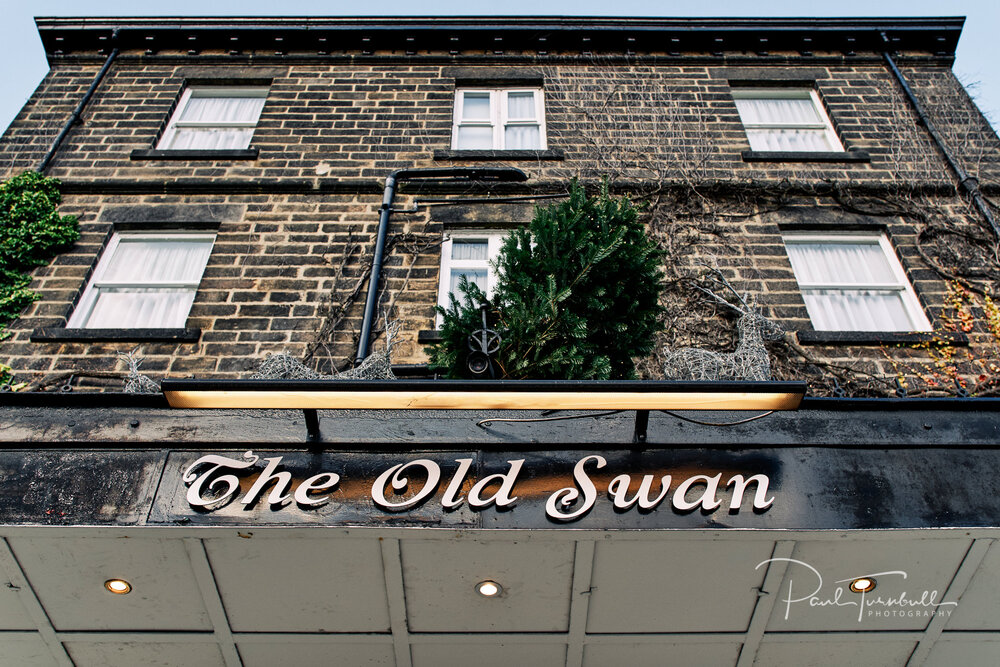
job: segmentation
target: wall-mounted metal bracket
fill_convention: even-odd
[[[303,409],[304,416],[307,430],[307,441],[311,443],[321,442],[318,414],[316,409]]]
[[[647,441],[647,432],[649,417],[649,410],[637,410],[634,430],[633,443],[640,443],[645,444]]]

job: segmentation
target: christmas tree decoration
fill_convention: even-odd
[[[469,334],[484,327],[480,306],[487,302],[487,325],[503,338],[492,358],[501,379],[627,379],[635,377],[634,357],[644,356],[652,350],[655,334],[660,328],[658,299],[662,290],[661,252],[647,235],[638,210],[627,197],[611,196],[606,182],[596,196],[589,197],[582,186],[573,181],[567,201],[538,210],[528,227],[516,230],[503,241],[495,266],[498,274],[496,290],[491,300],[477,287],[462,279],[449,309],[438,309],[443,317],[442,342],[428,349],[433,367],[451,377],[469,377]]]

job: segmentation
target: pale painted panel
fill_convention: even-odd
[[[0,665],[23,667],[54,667],[58,665],[51,652],[40,637],[29,639],[12,639],[0,635]]]
[[[835,667],[856,666],[903,667],[916,646],[915,642],[895,641],[858,641],[847,635],[838,639],[826,641],[792,642],[764,642],[760,645],[754,665],[761,667]]]
[[[392,667],[395,663],[394,653],[392,644],[361,644],[345,642],[298,642],[260,644],[256,643],[239,644],[238,648],[244,667],[273,667],[277,665],[344,665],[372,667],[378,666]]]
[[[468,539],[459,539],[452,542],[403,540],[401,546],[404,584],[410,630],[416,632],[539,632],[567,630],[574,554],[574,542],[506,541],[479,541]],[[484,580],[495,580],[503,586],[503,594],[495,598],[485,598],[477,593],[476,584]]]
[[[182,541],[178,540],[131,538],[15,538],[8,541],[34,590],[57,630],[209,630],[211,626]],[[112,595],[103,586],[109,578],[122,578],[132,583],[133,591],[126,595]]]
[[[853,534],[840,541],[803,541],[796,544],[791,558],[799,562],[789,564],[782,582],[772,594],[778,595],[767,626],[768,631],[868,631],[923,630],[936,614],[954,612],[954,605],[934,606],[937,602],[952,602],[943,597],[972,541],[968,539],[864,540]],[[863,595],[849,591],[850,580],[863,575],[875,575],[876,589]],[[821,581],[823,586],[812,596]]]
[[[991,546],[945,626],[947,630],[1000,630],[1000,540]],[[1000,664],[1000,655],[995,663]]]
[[[943,637],[934,645],[923,667],[995,667],[1000,664],[1000,637],[993,641],[949,639]]]
[[[627,665],[631,667],[661,667],[665,665],[684,665],[690,667],[701,665],[721,667],[727,665],[735,665],[739,655],[741,643],[703,643],[685,642],[683,643],[644,643],[622,644],[604,643],[587,645],[584,650],[584,667],[606,667],[610,665]]]
[[[232,630],[239,632],[389,632],[389,617],[379,541],[375,539],[306,539],[290,542],[279,540],[243,539],[234,534],[230,539],[206,539],[205,545]]]
[[[66,648],[76,667],[196,667],[225,667],[225,662],[218,646],[214,643],[168,643],[164,642],[150,643],[130,642],[112,643],[68,642]]]
[[[771,556],[774,542],[749,540],[743,541],[695,542],[683,541],[680,533],[672,539],[659,541],[633,541],[599,542],[596,546],[587,631],[593,633],[664,632],[741,632],[747,629],[757,598],[757,590],[764,578],[764,570],[754,566]]]
[[[448,665],[468,665],[476,667],[551,666],[565,665],[566,660],[566,646],[561,644],[517,643],[516,638],[507,641],[484,644],[477,643],[433,644],[416,644],[411,647],[412,667],[440,667]]]
[[[0,630],[35,630],[35,624],[27,613],[20,599],[19,592],[4,575],[0,575]]]

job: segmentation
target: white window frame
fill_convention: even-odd
[[[137,288],[141,289],[160,288],[167,290],[189,290],[196,293],[204,273],[204,268],[197,281],[169,282],[141,282],[104,280],[104,276],[112,264],[114,255],[123,238],[131,240],[158,241],[176,241],[180,240],[214,244],[216,233],[172,231],[168,232],[115,232],[105,248],[79,301],[67,322],[66,328],[90,328],[87,323],[97,302],[101,289],[120,289]],[[140,322],[137,326],[118,327],[124,329],[139,329],[152,328],[142,326]],[[176,327],[165,328],[183,328],[186,323],[187,314],[184,322],[178,323]]]
[[[777,123],[749,123],[741,117],[745,130],[764,130],[801,129],[824,130],[827,140],[832,147],[828,152],[845,152],[844,146],[836,132],[821,100],[817,90],[809,88],[787,88],[747,87],[731,89],[733,99],[810,99],[814,108],[823,122],[811,123],[797,123],[793,122]]]
[[[492,149],[469,149],[472,150],[521,150],[505,148],[505,129],[509,126],[537,126],[539,130],[539,146],[530,150],[545,150],[547,146],[543,88],[529,87],[519,88],[456,88],[453,123],[452,149],[458,150],[458,136],[460,127],[491,127],[493,132]],[[488,120],[463,121],[463,108],[465,93],[488,93],[490,100],[490,114]],[[507,96],[513,93],[532,92],[535,104],[535,119],[509,119],[508,114]]]
[[[192,98],[209,97],[218,98],[227,97],[266,98],[269,92],[269,86],[199,86],[189,86],[184,90],[178,103],[166,127],[157,144],[156,150],[203,150],[201,149],[175,149],[170,147],[178,128],[237,129],[256,128],[260,116],[252,122],[200,121],[184,121],[180,120],[187,105]],[[242,148],[248,148],[253,137]]]
[[[892,272],[894,280],[888,283],[805,283],[796,275],[796,280],[802,293],[815,290],[841,290],[845,291],[874,290],[893,291],[899,294],[905,311],[912,327],[909,331],[927,332],[932,330],[931,325],[889,239],[882,233],[787,233],[782,236],[784,244],[827,243],[832,244],[847,243],[879,246]],[[855,329],[835,329],[839,331],[852,331]]]
[[[460,232],[448,232],[441,246],[441,263],[439,275],[439,286],[437,304],[446,309],[450,307],[451,301],[449,297],[452,272],[456,269],[487,269],[487,285],[485,291],[488,297],[492,297],[495,290],[497,279],[496,272],[492,263],[498,257],[503,240],[509,235],[510,230],[464,230]],[[452,247],[455,239],[468,240],[478,240],[487,242],[487,260],[458,260],[452,258]],[[438,314],[436,325],[440,326],[443,322],[443,318]],[[461,299],[461,295],[456,294],[456,298]]]

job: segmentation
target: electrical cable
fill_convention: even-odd
[[[674,412],[664,410],[660,410],[664,413],[682,420],[688,422],[700,425],[711,426],[732,426],[751,422],[773,414],[773,410],[765,412],[759,415],[732,422],[710,422],[698,420],[691,418],[685,417]]]
[[[587,418],[595,418],[617,414],[627,411],[625,410],[616,410],[593,414],[572,415],[556,417],[526,418],[491,418],[482,420],[476,423],[476,426],[484,429],[490,424],[497,422],[522,423],[543,422],[567,420]]]

